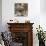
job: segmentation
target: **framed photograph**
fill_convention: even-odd
[[[27,16],[28,14],[28,3],[15,3],[14,12],[15,16]]]

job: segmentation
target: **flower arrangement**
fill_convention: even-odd
[[[39,40],[43,39],[41,40],[45,41],[45,37],[44,32],[42,28],[42,26],[41,28],[39,24],[39,28],[35,28],[37,29],[37,32],[36,37],[38,34],[38,40]]]

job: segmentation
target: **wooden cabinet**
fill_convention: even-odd
[[[23,44],[22,46],[33,46],[33,30],[31,29],[33,29],[32,25],[34,24],[32,23],[6,23],[10,26],[8,27],[10,32],[12,33],[13,41],[20,43],[24,43]]]

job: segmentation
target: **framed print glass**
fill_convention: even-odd
[[[14,11],[15,13],[14,12],[15,16],[27,16],[28,14],[28,3],[15,3],[15,7]]]

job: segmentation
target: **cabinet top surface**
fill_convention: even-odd
[[[29,24],[33,25],[35,23],[6,23],[9,25],[19,24],[19,25],[23,24],[21,25],[25,24]]]

